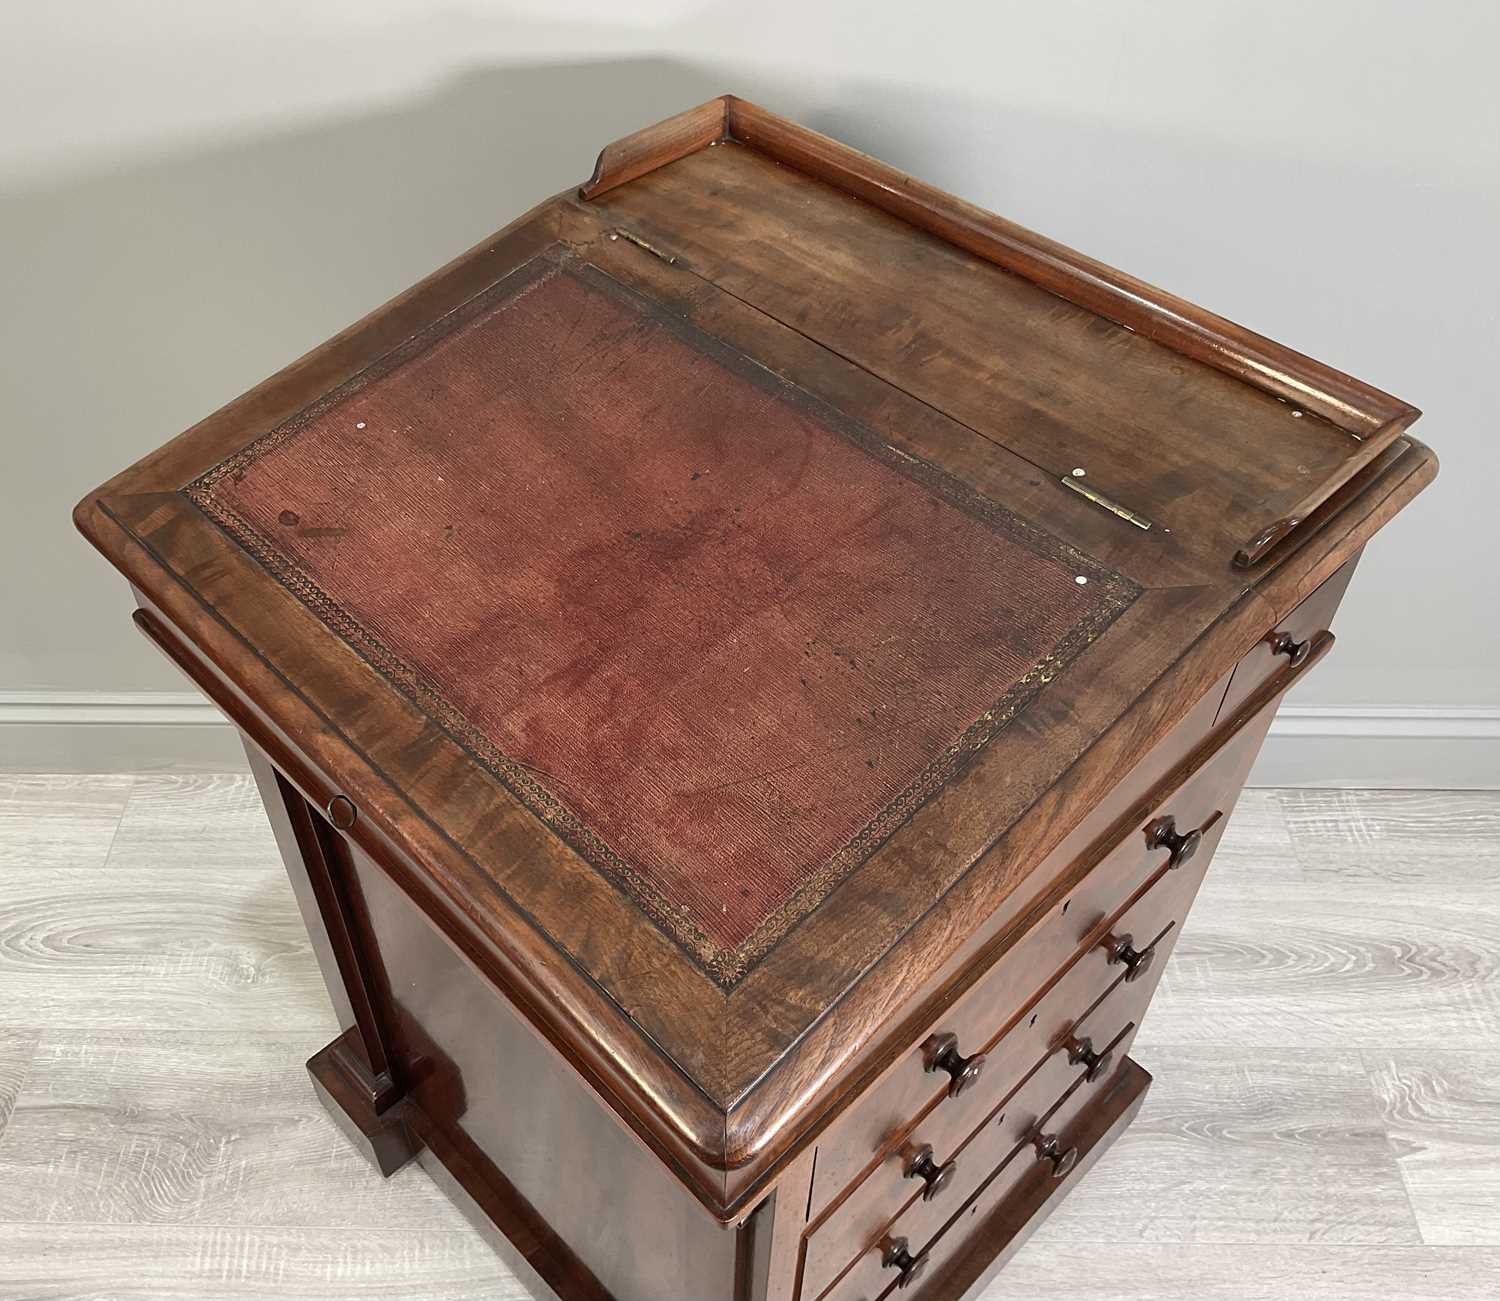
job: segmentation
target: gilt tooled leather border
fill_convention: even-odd
[[[188,484],[183,494],[397,690],[441,728],[572,849],[622,891],[722,989],[728,991],[924,804],[933,798],[1068,665],[1140,596],[1142,588],[1056,537],[1018,517],[939,468],[888,444],[869,428],[557,245],[538,255]],[[533,771],[500,751],[435,685],[398,656],[255,527],[214,494],[215,485],[292,438],[311,422],[484,312],[505,308],[559,273],[575,276],[667,329],[703,354],[830,429],[911,481],[1039,555],[1089,577],[1096,599],[1088,614],[941,753],[930,760],[905,789],[785,899],[737,947],[722,947],[537,779]]]

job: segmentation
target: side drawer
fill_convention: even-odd
[[[1125,1058],[1108,1088],[1098,1091],[1079,1109],[1060,1109],[1047,1119],[1047,1132],[1057,1138],[1058,1151],[1078,1154],[1072,1170],[1060,1177],[1050,1162],[1013,1158],[945,1223],[937,1235],[923,1248],[924,1270],[901,1291],[902,1279],[895,1272],[878,1299],[910,1296],[916,1301],[954,1301],[956,1297],[976,1295],[1087,1173],[1136,1114],[1152,1080],[1132,1059]],[[838,1301],[858,1301],[864,1294],[854,1293]]]
[[[947,1204],[916,1199],[862,1253],[820,1301],[863,1301],[918,1279],[928,1265],[932,1251],[948,1224],[962,1218],[970,1203],[981,1193],[1013,1186],[1041,1165],[1060,1179],[1069,1173],[1079,1156],[1066,1131],[1073,1121],[1107,1090],[1080,1079],[1071,1081],[1061,1094],[1045,1092],[1052,1080],[1039,1071],[1018,1089],[999,1114],[988,1119],[961,1151],[975,1173]],[[1116,1034],[1110,1047],[1122,1064],[1136,1035],[1135,1023],[1127,1023]]]
[[[1117,929],[1119,939],[1128,928],[1136,951],[1143,951],[1170,920],[1179,899],[1189,903],[1274,712],[1274,701],[1230,733],[1211,739],[1172,774],[1178,784],[1139,816],[1101,859],[1066,891],[1053,895],[1048,908],[977,983],[873,1085],[845,1122],[820,1145],[813,1201],[816,1213],[858,1194],[853,1185],[889,1163],[889,1156],[919,1124],[932,1131],[932,1147],[940,1152],[966,1135],[1044,1051],[1049,1035],[1102,994],[1117,974],[1100,947],[1123,912],[1144,898],[1143,912]],[[982,1073],[969,1084],[950,1080],[938,1064],[983,1057]]]
[[[1026,1108],[1014,1101],[1024,1095],[1054,1099],[1078,1080],[1091,1076],[1090,1084],[1107,1076],[1106,1056],[1118,1060],[1112,1046],[1143,1017],[1167,955],[1206,870],[1212,847],[1208,846],[1179,869],[1163,869],[1144,892],[1112,921],[1096,945],[1085,950],[1025,1009],[989,1052],[997,1081],[1011,1081],[996,1088],[980,1128],[990,1124],[997,1111],[1009,1112],[1012,1124],[1020,1124]],[[939,1106],[930,1111],[809,1234],[805,1249],[801,1296],[816,1298],[851,1259],[877,1238],[890,1220],[928,1192],[924,1178],[944,1181],[927,1196],[943,1208],[963,1199],[985,1177],[985,1153],[974,1156],[968,1116]],[[1119,953],[1104,941],[1132,936],[1131,965],[1111,958]]]
[[[1081,868],[1089,863],[1089,898],[1072,900],[1074,910],[1091,901],[1097,913],[1130,896],[1165,858],[1165,852],[1150,853],[1126,821],[1132,808],[1165,787],[1193,751],[1210,735],[1230,674],[1226,674],[1126,776],[1102,804],[1113,816],[1088,820],[1070,833],[1037,871],[1034,898],[1021,905],[1007,929],[1013,935],[1029,928],[917,1038],[912,1048],[888,1064],[823,1138],[809,1206],[817,1216],[850,1187],[898,1130],[944,1093],[945,1081],[924,1070],[919,1046],[932,1033],[954,1032],[964,1053],[992,1038],[1003,1017],[1031,996],[1046,977],[1066,963],[1082,937],[1058,927],[1038,934],[1037,915],[1057,893],[1057,882],[1065,876],[1081,877]],[[949,1103],[957,1110],[966,1110],[967,1096]],[[1087,831],[1090,822],[1097,822],[1099,830]],[[1106,860],[1102,847],[1112,848]]]
[[[1243,656],[1236,666],[1219,711],[1219,718],[1226,718],[1280,668],[1301,663],[1319,634],[1329,630],[1360,557],[1357,552],[1303,600]]]

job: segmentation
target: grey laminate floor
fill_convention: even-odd
[[[1004,1273],[992,1298],[1500,1298],[1500,794],[1260,790],[1245,794],[1134,1053],[1158,1078],[1137,1123]],[[383,1182],[348,1148],[315,1103],[301,1063],[336,1031],[269,832],[246,777],[0,777],[0,1298],[108,1297],[511,1298],[522,1294],[485,1246],[416,1167]]]

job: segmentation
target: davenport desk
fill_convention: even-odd
[[[656,1301],[872,1301],[891,1293],[947,1301],[976,1292],[1124,1129],[1149,1086],[1131,1044],[1279,701],[1332,647],[1331,620],[1364,543],[1436,473],[1405,403],[731,96],[609,145],[592,174],[110,481],[78,506],[77,525],[134,586],[137,625],[231,718],[243,737],[343,1032],[307,1064],[327,1109],[384,1174],[418,1158],[540,1295]]]

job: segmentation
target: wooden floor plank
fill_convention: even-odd
[[[531,1301],[479,1236],[471,1231],[419,1232],[348,1229],[113,1225],[25,1225],[0,1227],[0,1297],[13,1301],[78,1301],[83,1298],[138,1301],[172,1298],[215,1301],[220,1298],[262,1298],[295,1301],[365,1301],[370,1298],[399,1298],[403,1301]]]
[[[1397,1158],[1425,1243],[1448,1245],[1482,1245],[1500,1247],[1500,1044],[1491,1052],[1365,1052],[1383,1124]],[[1500,1295],[1500,1277],[1497,1273],[1495,1294]]]
[[[1225,898],[1209,889],[1188,921],[1142,1031],[1149,1043],[1199,1043],[1206,1039],[1229,1045],[1304,1046],[1310,1051],[1334,1051],[1363,1043],[1442,1044],[1496,1042],[1500,1032],[1500,921],[1456,898],[1426,902],[1351,895],[1336,898],[1301,895],[1290,905]]]
[[[1185,1250],[1173,1244],[1114,1244],[1105,1252],[1068,1236],[1065,1228],[1048,1223],[1030,1240],[983,1295],[983,1301],[1395,1301],[1494,1301],[1500,1276],[1500,1251],[1466,1248],[1313,1245],[1222,1245]]]
[[[95,869],[103,866],[134,780],[130,775],[0,774],[0,869],[51,867]]]
[[[1137,1123],[995,1283],[985,1297],[1237,1300],[1500,1297],[1500,794],[1249,790],[1242,798],[1133,1053],[1158,1077]],[[246,778],[6,777],[0,784],[0,1186],[0,1298],[215,1297],[519,1299],[520,1287],[417,1167],[383,1182],[354,1154],[314,1101],[301,1061],[337,1031],[268,829]]]
[[[1250,788],[1242,792],[1231,813],[1226,831],[1215,853],[1213,870],[1238,873],[1240,869],[1248,869],[1268,863],[1290,863],[1295,861],[1295,849],[1286,817],[1281,790]]]
[[[246,869],[281,873],[280,860],[273,836],[252,778],[247,774],[222,775],[145,775],[135,778],[108,859],[109,869],[182,867],[195,869],[211,865],[214,870]]]
[[[1418,1229],[1357,1052],[1339,1055],[1208,1044],[1134,1051],[1131,1055],[1155,1075],[1155,1082],[1137,1119],[1052,1218],[1066,1238],[1103,1244],[1150,1242],[1201,1243],[1421,1243]]]
[[[39,1039],[38,1033],[27,1031],[0,1030],[0,1139],[2,1139],[16,1099],[28,1075]]]
[[[1309,867],[1329,858],[1362,864],[1374,875],[1390,875],[1399,880],[1429,874],[1437,867],[1469,880],[1500,861],[1500,791],[1391,791],[1298,789],[1274,792],[1299,855]]]
[[[220,1226],[338,1227],[464,1230],[467,1222],[417,1167],[385,1180],[377,1176],[329,1119],[316,1099],[302,1063],[327,1040],[319,1035],[98,1033],[43,1036],[0,1143],[0,1224],[166,1224]]]
[[[337,1030],[291,890],[278,862],[262,871],[219,870],[207,861],[201,868],[111,870],[35,869],[14,874],[0,898],[0,1026],[191,1031],[317,1029],[327,1041]]]
[[[1500,814],[1500,793],[1313,791],[1271,792],[1282,813],[1287,836],[1278,842],[1263,798],[1252,804],[1250,819],[1235,813],[1142,1032],[1146,1043],[1199,1042],[1206,1034],[1221,1042],[1340,1050],[1352,1044],[1500,1045]]]

